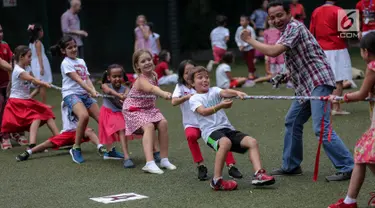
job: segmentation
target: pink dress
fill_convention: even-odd
[[[142,31],[140,28],[141,27],[137,27],[136,29],[135,27],[135,33],[137,42],[136,46],[136,50],[142,49],[146,49],[151,51],[151,46],[150,41],[145,39]],[[143,26],[148,29],[150,28],[147,26]]]
[[[136,131],[146,124],[151,123],[155,123],[165,119],[158,108],[156,108],[156,95],[154,99],[131,98],[131,96],[147,96],[154,95],[151,93],[147,93],[139,90],[134,87],[132,87],[128,95],[128,98],[124,100],[123,108],[122,112],[125,119],[125,126],[126,136],[130,136],[134,133],[138,133]],[[152,85],[157,86],[157,82],[154,78],[150,78],[143,75],[139,75],[147,79]]]
[[[275,45],[276,43],[279,39],[281,35],[281,33],[278,29],[274,28],[271,28],[264,31],[264,43],[267,44],[271,45]],[[284,55],[282,54],[276,57],[268,57],[268,62],[271,64],[284,64]]]
[[[375,130],[375,112],[373,108],[374,107],[374,103],[372,101],[371,106],[373,110],[372,109],[371,121],[371,125],[369,129],[365,132],[359,140],[358,140],[354,150],[354,155],[355,163],[375,164],[375,134],[374,136]],[[371,70],[375,71],[375,61],[369,63],[368,68]]]

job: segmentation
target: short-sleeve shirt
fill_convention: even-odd
[[[301,23],[295,20],[290,20],[277,43],[285,46],[289,49],[285,53],[285,61],[287,69],[291,72],[291,79],[295,88],[295,92],[297,96],[311,96],[312,91],[318,86],[325,85],[335,87],[335,80],[334,75],[323,49],[321,48],[316,40],[306,27]]]
[[[11,63],[12,58],[13,54],[9,46],[6,42],[2,41],[0,43],[0,58],[4,60],[9,63]],[[0,70],[0,87],[7,87],[7,83],[9,82],[9,76],[8,72],[1,69]]]
[[[20,78],[21,73],[30,73],[31,69],[30,67],[27,67],[26,70],[22,68],[18,65],[16,64],[12,72],[12,83],[11,87],[10,98],[26,99],[30,99],[30,92],[31,82],[29,81],[24,80]]]
[[[303,20],[301,16],[302,16],[304,8],[302,4],[298,3],[297,4],[293,5],[295,4],[290,4],[290,10],[292,17],[293,17],[300,22],[303,23],[304,20]]]
[[[264,29],[265,27],[265,23],[267,20],[268,13],[262,9],[258,9],[254,11],[250,17],[250,19],[254,21],[255,23],[255,27],[258,29]]]
[[[207,144],[208,139],[212,132],[222,129],[227,128],[233,130],[235,130],[229,121],[227,116],[224,110],[222,109],[211,115],[207,116],[203,116],[196,112],[197,108],[201,106],[208,108],[212,107],[220,103],[222,99],[220,95],[221,89],[217,87],[211,87],[207,93],[201,94],[196,94],[191,97],[189,101],[191,109],[196,116],[199,124],[199,128],[201,129],[202,133],[202,137]]]
[[[103,106],[112,110],[112,112],[120,112],[122,111],[122,107],[121,103],[120,103],[118,98],[103,98]],[[107,84],[109,88],[115,90],[117,93],[124,94],[126,90],[126,87],[122,85],[121,86],[119,90],[114,89],[111,83],[110,83],[108,84]]]
[[[160,37],[160,35],[156,33],[152,33],[149,38],[151,46],[151,50],[152,54],[154,54],[158,55],[160,52],[158,46],[157,41]]]
[[[359,10],[360,14],[361,18],[362,17],[361,21],[362,31],[363,32],[374,30],[375,30],[375,2],[371,0],[370,1],[360,0],[356,5],[356,9]],[[366,19],[368,19],[368,22],[366,22]],[[372,3],[370,6],[370,2]]]
[[[62,94],[63,98],[64,98],[69,95],[76,94],[80,95],[89,93],[83,88],[75,81],[68,76],[69,73],[76,72],[80,77],[83,81],[87,83],[87,81],[89,78],[90,73],[88,71],[86,64],[84,60],[79,58],[73,59],[67,57],[66,56],[61,65],[61,71],[63,79],[62,88]]]
[[[217,87],[224,89],[228,89],[230,86],[230,81],[231,81],[228,77],[226,73],[231,71],[231,67],[227,64],[223,63],[219,65],[216,70],[216,81]]]
[[[155,68],[155,71],[158,76],[158,80],[159,79],[165,75],[166,73],[164,72],[168,69],[169,69],[168,63],[163,61],[164,62],[160,62]]]
[[[83,44],[81,36],[75,34],[71,34],[69,33],[73,30],[81,30],[80,25],[80,20],[78,15],[77,14],[73,14],[70,10],[67,10],[61,17],[61,25],[62,31],[64,35],[68,35],[72,37],[76,42],[77,46],[82,46]]]
[[[189,101],[184,101],[186,102],[180,104],[180,108],[182,113],[183,123],[184,129],[191,127],[194,128],[199,128],[198,120],[197,120],[196,116],[192,110],[191,112]],[[196,93],[195,89],[186,87],[185,85],[181,84],[177,84],[174,91],[173,90],[172,98],[177,98],[191,94],[195,94]]]
[[[226,50],[227,49],[227,45],[225,39],[227,37],[229,37],[230,33],[228,29],[224,27],[220,26],[212,30],[211,35],[210,33],[211,43],[212,47],[217,46],[215,47],[221,48]]]

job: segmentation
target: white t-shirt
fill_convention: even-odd
[[[219,65],[216,70],[216,81],[217,87],[224,89],[226,89],[230,88],[230,81],[226,73],[231,71],[231,67],[227,64],[223,63]]]
[[[245,28],[242,27],[244,26],[239,26],[236,31],[235,37],[235,41],[236,41],[238,47],[243,46],[244,46],[244,51],[249,51],[254,48],[249,44],[241,39],[241,37],[240,37],[243,30],[245,30]],[[247,26],[246,29],[247,30],[249,30],[252,38],[256,39],[256,35],[255,31],[251,26]]]
[[[207,93],[203,94],[196,94],[191,97],[189,101],[192,110],[195,114],[197,118],[200,128],[202,132],[202,137],[207,144],[208,138],[212,132],[225,128],[229,128],[230,129],[235,130],[229,121],[224,110],[222,109],[213,114],[209,116],[203,116],[199,114],[196,110],[199,106],[203,106],[206,108],[212,107],[220,103],[222,99],[220,95],[221,89],[217,87],[211,87]]]
[[[154,34],[151,34],[149,38],[151,46],[151,50],[152,54],[154,54],[158,55],[160,52],[160,51],[158,47],[157,41],[160,37],[160,35],[156,33],[152,33]]]
[[[61,65],[61,71],[63,79],[62,88],[62,94],[63,98],[69,95],[74,94],[87,94],[88,92],[83,88],[75,81],[68,76],[68,73],[75,72],[81,77],[81,79],[87,83],[87,81],[89,78],[90,73],[88,72],[86,64],[84,60],[82,59],[77,58],[74,60],[70,58],[67,57],[66,56]]]
[[[227,45],[225,39],[225,37],[229,36],[230,34],[228,29],[221,26],[219,26],[212,30],[211,35],[210,33],[212,47],[214,47],[215,46],[226,50],[227,49]]]
[[[187,127],[199,128],[198,120],[197,119],[194,113],[194,112],[191,111],[189,101],[185,101],[184,103],[180,104],[180,108],[182,113],[183,119],[183,123],[184,129],[189,128]],[[194,94],[196,93],[195,89],[191,88],[192,89],[187,88],[185,85],[181,84],[177,84],[172,96],[172,98],[177,98],[190,94]]]
[[[69,118],[69,111],[68,106],[64,105],[64,102],[61,102],[61,108],[62,118],[63,128],[61,132],[59,133],[75,131],[77,127],[77,121],[71,121]]]
[[[21,73],[26,72],[26,73],[30,73],[31,69],[30,67],[27,67],[26,70],[22,68],[18,65],[16,64],[12,72],[11,80],[12,82],[10,96],[10,98],[26,99],[30,99],[31,98],[30,93],[31,82],[30,81],[26,81],[20,78]]]

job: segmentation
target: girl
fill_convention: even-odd
[[[231,73],[231,69],[230,65],[234,62],[234,56],[232,52],[226,52],[223,57],[221,61],[221,63],[216,70],[216,83],[219,88],[225,89],[241,87],[247,80],[247,78],[243,77],[232,77]]]
[[[161,50],[160,37],[160,35],[154,32],[153,31],[153,23],[149,22],[148,25],[150,29],[150,34],[151,32],[150,39],[149,37],[151,47],[151,51],[153,55],[153,61],[156,66],[159,61],[159,54]]]
[[[355,164],[352,174],[347,195],[345,199],[341,199],[335,204],[330,205],[329,208],[356,208],[357,206],[356,200],[362,185],[364,181],[367,167],[375,174],[375,139],[374,135],[375,129],[375,111],[373,111],[371,117],[372,123],[370,127],[357,142],[354,152]],[[369,95],[373,97],[375,82],[375,33],[370,33],[363,37],[360,42],[360,47],[361,55],[367,64],[367,69],[365,78],[359,91],[345,94],[344,99],[345,102],[354,102],[364,100]],[[330,95],[330,101],[335,101],[336,95]],[[375,201],[370,202],[371,206],[375,206]],[[374,106],[373,101],[370,105]]]
[[[207,171],[198,142],[197,141],[201,136],[201,131],[200,131],[198,122],[194,114],[190,109],[189,98],[197,92],[191,86],[188,81],[188,75],[191,69],[196,66],[191,60],[185,60],[180,63],[178,71],[179,73],[179,83],[177,84],[172,96],[172,105],[175,106],[180,105],[181,110],[183,118],[183,123],[185,131],[185,135],[188,141],[189,148],[192,155],[194,161],[197,165],[198,173],[198,179],[202,181],[208,179]],[[235,162],[233,155],[230,151],[226,158],[226,163],[229,169],[228,172],[229,175],[234,178],[242,178],[242,173],[234,166]]]
[[[167,99],[171,99],[171,93],[161,90],[157,85],[157,78],[154,69],[155,67],[152,60],[152,54],[147,50],[138,50],[133,55],[133,67],[135,72],[139,75],[128,95],[128,98],[124,101],[123,108],[123,113],[125,120],[126,132],[126,136],[130,136],[134,133],[139,132],[143,132],[143,148],[147,163],[142,169],[146,172],[153,173],[162,174],[163,172],[155,163],[153,155],[153,144],[156,140],[155,129],[158,129],[158,137],[160,144],[160,153],[161,159],[160,166],[173,171],[177,167],[170,163],[168,159],[168,137],[167,122],[161,113],[160,110],[155,107],[156,97],[152,99],[132,98],[132,96],[145,96],[156,95]]]
[[[228,29],[226,28],[225,27],[227,23],[227,17],[222,15],[217,15],[216,20],[217,27],[211,31],[210,37],[213,53],[214,60],[212,60],[208,63],[207,67],[208,71],[211,71],[213,67],[213,64],[219,64],[227,49],[227,43],[229,39],[230,34]]]
[[[38,24],[32,24],[34,25],[29,25],[28,30],[30,34],[29,45],[31,49],[32,55],[31,68],[34,76],[38,79],[48,83],[52,83],[52,76],[50,64],[46,55],[44,47],[41,41],[39,41],[43,38],[44,34],[42,27]],[[41,100],[45,105],[46,101],[46,88],[44,87],[40,87],[39,92],[41,96]]]
[[[252,37],[256,38],[256,35],[254,29],[250,26],[249,25],[249,17],[243,14],[240,18],[240,25],[236,31],[235,40],[239,49],[243,54],[244,59],[247,64],[249,73],[248,78],[248,79],[253,80],[256,78],[255,75],[255,71],[256,71],[254,63],[255,50],[252,46],[242,40],[240,36],[241,36],[242,31],[246,30],[250,31]]]
[[[147,23],[146,17],[143,15],[139,15],[136,20],[135,37],[135,42],[134,51],[136,51],[140,49],[143,49],[150,50],[151,45],[150,44],[149,38],[151,33],[150,34],[150,29]]]
[[[11,77],[11,90],[10,95],[4,110],[4,114],[2,122],[1,131],[7,133],[16,132],[20,132],[29,130],[30,134],[29,135],[30,143],[29,148],[32,148],[36,146],[37,139],[36,139],[38,128],[46,123],[51,131],[53,135],[57,135],[59,132],[54,120],[55,117],[51,109],[46,105],[30,98],[30,84],[38,85],[49,88],[50,84],[35,78],[27,71],[24,69],[30,70],[28,66],[31,64],[31,49],[26,46],[18,46],[15,50],[14,58],[13,62],[16,61]]]
[[[178,81],[178,75],[173,73],[173,71],[169,70],[169,64],[171,57],[169,52],[165,50],[164,50],[160,52],[159,57],[159,64],[156,66],[155,71],[158,77],[158,83],[159,85],[163,85],[176,84]]]
[[[121,84],[125,73],[122,66],[115,64],[110,65],[103,75],[102,83],[102,89],[105,94],[112,95],[116,97],[115,99],[111,98],[103,98],[103,104],[100,110],[99,129],[99,133],[100,143],[107,145],[107,149],[111,149],[113,150],[104,154],[104,159],[124,159],[123,167],[128,168],[134,168],[134,163],[130,158],[128,152],[128,148],[127,142],[128,138],[125,137],[125,123],[124,118],[121,112],[122,108],[122,102],[125,98],[130,89]],[[114,147],[112,149],[111,147],[113,143],[121,141],[122,148],[124,153],[124,155],[117,153]]]
[[[90,76],[85,61],[77,57],[78,54],[77,45],[74,39],[69,36],[65,36],[54,46],[50,48],[53,56],[59,55],[65,57],[61,64],[61,71],[63,79],[62,84],[62,95],[64,103],[68,106],[69,114],[71,120],[78,119],[76,132],[75,143],[70,151],[73,161],[79,164],[84,162],[81,153],[80,145],[89,120],[89,115],[98,122],[99,112],[99,108],[96,102],[97,101],[89,96],[97,97],[97,93],[89,77]]]

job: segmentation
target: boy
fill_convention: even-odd
[[[241,92],[229,89],[224,90],[217,87],[210,88],[210,82],[208,72],[204,67],[195,67],[188,76],[197,93],[192,96],[189,101],[192,110],[197,117],[201,131],[202,129],[202,137],[208,145],[216,151],[214,176],[210,184],[214,190],[222,190],[229,191],[237,188],[237,183],[233,180],[222,180],[222,171],[227,153],[230,151],[244,154],[247,150],[251,150],[249,152],[250,161],[252,162],[255,173],[251,184],[258,186],[275,184],[275,178],[267,175],[265,170],[262,169],[257,141],[249,136],[239,131],[236,131],[229,121],[223,109],[231,108],[232,104],[232,101],[228,99],[221,101],[222,98],[230,98],[238,96],[243,99],[246,94]]]
[[[73,145],[75,141],[75,135],[76,131],[75,130],[77,127],[77,123],[69,120],[68,114],[68,108],[61,102],[61,108],[63,123],[63,129],[59,135],[54,136],[50,138],[44,142],[24,152],[16,157],[16,161],[23,161],[28,159],[32,153],[36,153],[41,152],[49,148],[59,149],[60,147]],[[99,144],[99,140],[93,129],[87,128],[85,132],[85,136],[82,140],[82,142],[86,142],[90,141],[97,145],[98,151],[101,156],[107,151],[103,145]]]

